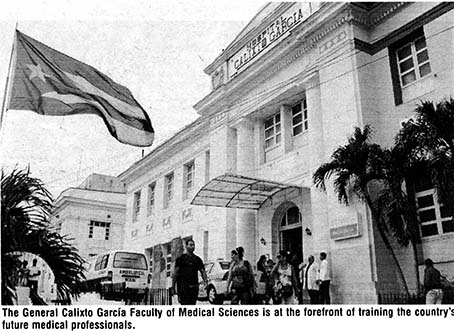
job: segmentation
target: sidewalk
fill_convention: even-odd
[[[30,294],[30,289],[27,287],[18,286],[16,287],[17,299],[17,305],[31,305],[32,303],[29,296]]]

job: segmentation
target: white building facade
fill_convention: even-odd
[[[118,176],[126,185],[127,197],[124,247],[148,254],[152,266],[154,287],[168,286],[173,261],[182,250],[182,240],[192,238],[196,243],[196,252],[206,261],[229,257],[230,250],[238,246],[245,247],[245,257],[254,263],[262,253],[274,258],[281,248],[304,256],[327,252],[332,272],[332,300],[337,303],[377,303],[379,292],[400,290],[398,274],[364,205],[356,202],[347,207],[339,203],[330,186],[323,192],[313,186],[312,176],[317,167],[328,160],[335,149],[346,143],[354,128],[370,124],[374,129],[374,141],[384,146],[390,146],[403,120],[413,115],[413,111],[420,100],[440,101],[453,95],[454,84],[453,47],[454,5],[450,3],[284,3],[266,4],[237,37],[205,71],[211,78],[213,91],[194,106],[201,117]],[[454,276],[454,229],[450,220],[442,214],[439,206],[435,201],[420,207],[420,213],[429,210],[422,224],[422,257],[430,257],[446,276]],[[411,290],[415,290],[417,282],[412,266],[415,259],[410,248],[396,246],[398,257]],[[419,197],[433,196],[433,191],[426,189],[418,193]],[[250,180],[241,191],[238,186],[245,178]],[[215,204],[234,208],[211,207]]]
[[[55,201],[52,218],[52,222],[58,232],[62,235],[67,235],[73,239],[73,244],[78,250],[80,254],[85,260],[100,253],[114,249],[121,249],[123,242],[126,206],[125,203],[126,197],[124,184],[115,177],[98,174],[92,174],[78,187],[65,189]]]

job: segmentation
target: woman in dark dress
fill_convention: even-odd
[[[243,259],[244,251],[243,247],[239,247],[231,251],[231,255],[232,261],[229,271],[229,275],[227,283],[227,289],[229,294],[232,294],[232,299],[231,304],[250,304],[255,291],[255,283],[253,275],[252,268],[249,262]]]

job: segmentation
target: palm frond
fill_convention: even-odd
[[[8,259],[13,253],[24,252],[35,254],[43,259],[54,273],[57,290],[57,294],[64,299],[68,299],[72,296],[77,296],[79,292],[81,283],[84,278],[83,260],[75,247],[71,245],[69,238],[60,235],[54,231],[49,222],[53,199],[40,180],[31,176],[29,170],[15,170],[6,175],[2,169],[1,188],[2,209],[1,234],[2,240],[1,244],[2,258],[2,287],[10,285],[10,277],[15,271],[15,267],[7,263],[12,262]],[[2,295],[2,304],[8,302],[7,298]]]

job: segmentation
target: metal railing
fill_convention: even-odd
[[[425,304],[425,294],[421,293],[420,294],[402,293],[394,293],[378,292],[378,304]],[[442,304],[454,304],[454,289],[443,290],[443,299]]]
[[[153,288],[147,290],[143,301],[145,305],[172,305],[172,293],[170,288]]]

